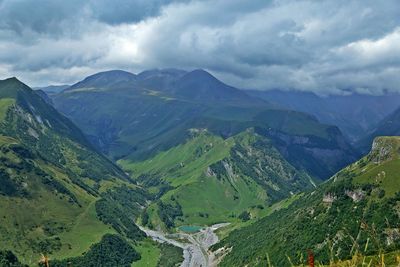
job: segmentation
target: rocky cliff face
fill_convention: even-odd
[[[400,152],[400,137],[378,137],[374,139],[371,150],[368,156],[369,160],[374,163],[379,164],[382,162],[394,159],[398,157]]]

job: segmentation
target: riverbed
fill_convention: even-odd
[[[212,267],[216,266],[216,257],[215,253],[209,250],[210,247],[218,242],[218,236],[214,233],[218,229],[226,226],[230,223],[222,223],[220,224],[216,224],[209,227],[201,228],[198,232],[192,233],[179,232],[174,234],[169,234],[159,231],[152,230],[140,227],[146,234],[154,240],[160,243],[167,243],[182,248],[183,250],[184,261],[182,262],[181,267]]]

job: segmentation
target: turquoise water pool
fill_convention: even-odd
[[[178,229],[181,231],[189,233],[194,233],[199,231],[202,227],[200,226],[188,225],[184,225],[186,226],[180,226]]]

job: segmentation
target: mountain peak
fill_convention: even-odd
[[[0,80],[0,97],[7,97],[16,98],[18,93],[22,91],[23,90],[31,90],[29,87],[15,77],[11,77],[4,80]]]
[[[25,85],[25,84],[21,82],[18,78],[14,77],[9,77],[11,78],[7,78],[3,80],[0,80],[1,83],[9,83],[18,84]]]
[[[111,71],[106,71],[97,73],[87,77],[83,80],[71,86],[70,88],[66,89],[67,90],[79,88],[90,87],[109,87],[118,83],[135,81],[137,76],[134,74],[126,71],[120,70],[109,70]]]
[[[210,80],[218,82],[221,82],[211,74],[203,69],[196,69],[186,74],[185,77],[197,78],[198,79]]]
[[[111,71],[106,71],[97,73],[87,77],[83,80],[94,80],[111,81],[109,80],[118,81],[126,81],[136,79],[136,75],[132,73],[126,71],[120,70],[109,70]]]
[[[97,73],[91,76],[98,76],[111,75],[126,76],[135,77],[136,75],[130,72],[122,70],[117,69],[115,70],[110,70]]]
[[[190,72],[192,73],[196,73],[200,74],[211,75],[210,73],[203,69],[199,68],[200,69],[195,69]]]
[[[202,69],[197,69],[187,73],[183,76],[181,78],[179,82],[183,84],[191,89],[201,87],[209,89],[207,90],[212,90],[224,88],[226,89],[229,88],[228,90],[231,91],[233,90],[233,87],[229,86],[218,79],[208,72]],[[234,89],[235,92],[238,89]]]
[[[179,79],[175,85],[176,90],[175,94],[190,100],[209,104],[213,103],[217,103],[225,105],[251,106],[260,105],[265,107],[268,103],[263,100],[258,99],[248,95],[243,91],[226,84],[218,79],[208,72],[202,69],[196,69],[186,74]]]
[[[14,75],[13,77],[7,78],[1,81],[19,81]]]

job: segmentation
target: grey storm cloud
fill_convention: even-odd
[[[95,20],[113,25],[117,25],[123,23],[135,23],[149,17],[158,15],[162,6],[175,2],[185,2],[185,0],[115,0],[111,1],[107,0],[91,0],[87,1],[75,0],[34,0],[2,0],[0,3],[0,25],[3,30],[10,30],[20,34],[30,30],[39,33],[50,35],[55,35],[64,34],[72,30],[76,30],[89,20]]]
[[[340,93],[351,91],[378,94],[388,91],[400,91],[400,1],[394,0],[381,2],[369,0],[349,1],[324,1],[210,0],[199,1],[179,0],[114,0],[63,1],[53,0],[0,0],[0,73],[4,76],[18,76],[32,85],[73,82],[97,71],[118,68],[136,72],[150,68],[172,67],[186,69],[205,68],[223,80],[238,87],[266,90],[277,88],[314,91],[321,94]]]
[[[124,23],[133,23],[138,22],[148,17],[156,16],[160,14],[161,7],[171,3],[188,2],[185,0],[117,0],[112,2],[112,3],[108,0],[92,0],[87,4],[93,13],[93,17],[103,22],[114,25]]]
[[[54,0],[50,1],[46,0],[28,1],[30,0],[3,0],[0,4],[0,22],[1,30],[14,32],[20,35],[25,34],[30,31],[47,35],[58,32],[62,32],[62,28],[65,21],[65,27],[70,27],[69,22],[72,22],[74,16],[80,13],[80,8],[79,1],[73,0],[66,1]]]

